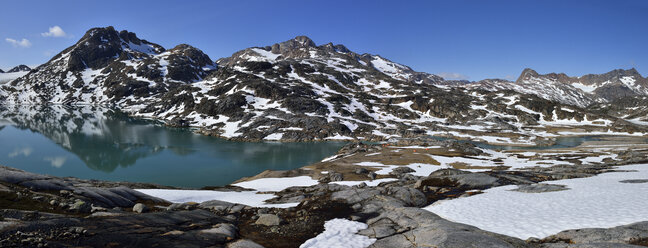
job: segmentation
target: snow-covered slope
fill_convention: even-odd
[[[377,55],[354,53],[342,45],[325,44],[319,46],[307,37],[303,36],[269,46],[244,49],[217,61],[218,67],[201,51],[188,45],[180,45],[170,50],[138,38],[135,34],[125,31],[118,32],[110,27],[92,29],[77,43],[20,79],[0,87],[0,100],[10,104],[56,103],[61,104],[94,104],[113,105],[133,115],[165,120],[170,125],[200,127],[203,133],[239,140],[277,140],[292,141],[346,139],[382,139],[423,135],[471,133],[478,135],[514,136],[505,139],[525,139],[528,143],[536,133],[535,129],[550,126],[593,126],[604,132],[610,129],[634,132],[639,130],[631,124],[603,114],[592,113],[576,106],[566,106],[555,99],[547,100],[532,95],[512,91],[498,92],[443,85],[444,80],[440,76],[414,71],[408,67],[388,60]]]

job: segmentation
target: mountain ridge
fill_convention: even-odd
[[[564,73],[554,73],[540,74],[534,70],[529,68],[525,68],[516,81],[512,81],[499,79],[489,79],[462,84],[449,84],[453,86],[474,89],[480,89],[492,91],[505,90],[512,90],[523,93],[534,94],[546,99],[560,102],[566,104],[578,106],[583,108],[593,105],[612,102],[625,97],[648,95],[648,80],[638,73],[635,68],[627,69],[617,69],[601,74],[588,74],[578,77],[571,77]]]
[[[576,104],[566,105],[558,99],[544,99],[533,92],[508,88],[508,81],[498,80],[482,81],[482,85],[491,84],[502,88],[481,89],[479,83],[447,81],[436,75],[417,71],[377,55],[354,53],[342,45],[324,44],[319,46],[305,35],[269,46],[245,48],[215,62],[198,49],[183,43],[169,50],[161,46],[139,38],[134,33],[107,28],[92,28],[76,43],[24,76],[0,87],[0,101],[11,104],[93,104],[114,106],[135,116],[160,119],[173,126],[191,126],[199,128],[202,133],[231,139],[255,141],[262,140],[301,141],[316,140],[349,139],[383,140],[393,137],[406,137],[470,132],[501,136],[504,129],[515,133],[494,140],[528,143],[538,139],[537,129],[549,125],[585,125],[595,129],[634,132],[642,129],[628,122],[606,114],[591,112]],[[542,77],[529,71],[530,78]],[[583,100],[574,95],[576,101]]]

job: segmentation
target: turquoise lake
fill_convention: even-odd
[[[76,107],[54,106],[45,107],[13,106],[0,106],[0,164],[36,173],[63,177],[68,176],[89,179],[116,181],[145,182],[172,186],[198,188],[206,186],[223,186],[243,177],[253,176],[265,170],[287,170],[301,167],[321,160],[336,153],[345,144],[338,142],[287,143],[236,142],[195,134],[188,129],[170,128],[152,121],[131,118],[120,112],[98,107]]]

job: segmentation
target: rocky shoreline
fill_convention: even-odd
[[[454,168],[438,169],[424,176],[407,166],[398,166],[385,175],[378,168],[357,165],[357,157],[372,158],[391,164],[407,164],[423,153],[471,158],[484,152],[468,143],[414,139],[388,144],[368,144],[356,143],[346,146],[333,158],[292,171],[268,172],[240,181],[247,182],[262,178],[309,176],[319,180],[319,184],[303,187],[288,187],[276,193],[269,203],[296,203],[296,207],[282,208],[249,207],[241,204],[217,201],[174,203],[133,190],[139,188],[170,188],[157,185],[60,178],[29,173],[8,167],[0,167],[0,192],[2,196],[0,226],[0,247],[55,247],[104,245],[114,247],[296,247],[323,232],[326,221],[337,218],[353,220],[368,225],[357,234],[376,240],[370,247],[627,247],[648,246],[648,221],[613,228],[569,230],[544,238],[523,240],[483,230],[473,226],[450,221],[422,208],[440,200],[459,198],[482,193],[486,189],[506,185],[519,185],[517,190],[524,192],[545,192],[565,189],[544,182],[550,180],[590,177],[601,173],[620,170],[613,167],[627,164],[648,163],[648,148],[637,145],[632,151],[619,152],[614,159],[603,159],[598,163],[515,169],[494,168],[473,172]],[[245,190],[239,187],[227,187],[231,191]],[[372,181],[384,180],[373,187]],[[355,182],[347,185],[334,183]]]

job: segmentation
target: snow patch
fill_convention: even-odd
[[[593,177],[552,181],[544,183],[566,185],[570,190],[541,193],[527,193],[511,191],[517,187],[513,185],[491,188],[478,195],[437,202],[424,208],[446,219],[475,226],[484,230],[524,239],[532,237],[543,238],[565,230],[585,228],[608,228],[648,220],[648,193],[648,183],[623,183],[619,181],[634,179],[648,179],[648,164],[639,164],[619,167],[624,172],[613,172],[600,174]]]
[[[280,191],[289,187],[298,186],[310,186],[318,184],[318,180],[314,180],[308,176],[299,176],[297,177],[273,178],[264,178],[232,184],[232,185],[241,187],[245,188],[254,189],[258,191],[265,192],[269,191],[274,192]]]
[[[333,220],[326,221],[324,225],[325,231],[313,238],[308,240],[299,247],[302,248],[332,248],[336,247],[357,248],[364,248],[373,244],[376,240],[366,236],[355,234],[359,231],[368,228],[366,224],[359,222],[342,219],[331,219]]]

